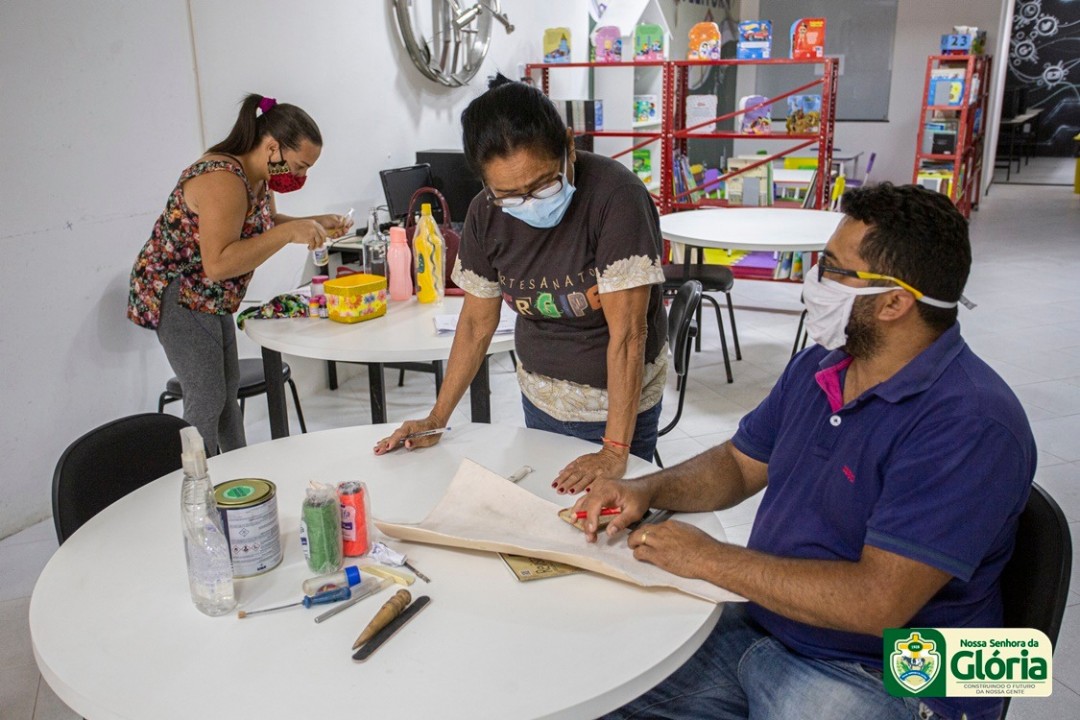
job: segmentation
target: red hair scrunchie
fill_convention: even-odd
[[[277,103],[276,98],[267,97],[263,97],[260,101],[258,105],[259,110],[264,114],[274,107]]]

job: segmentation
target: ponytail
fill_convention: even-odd
[[[295,105],[279,103],[258,94],[248,94],[243,100],[235,123],[229,134],[224,140],[209,148],[208,152],[236,155],[243,155],[254,149],[268,134],[286,148],[297,150],[304,139],[322,147],[322,138],[318,127],[307,113]],[[260,112],[260,108],[268,108]]]

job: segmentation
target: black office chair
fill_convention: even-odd
[[[52,492],[53,518],[58,541],[60,545],[86,522],[103,509],[125,495],[152,481],[181,467],[181,445],[180,430],[190,425],[182,419],[168,414],[145,413],[114,420],[90,431],[68,446],[58,461],[54,473]]]
[[[725,366],[727,382],[732,384],[733,378],[722,313],[718,302],[708,292],[721,292],[725,294],[732,331],[736,360],[742,360],[741,351],[738,339],[731,294],[734,282],[734,276],[730,268],[722,265],[702,264],[691,263],[689,259],[690,248],[686,248],[687,258],[682,264],[669,264],[663,266],[665,277],[663,291],[669,296],[678,291],[683,284],[689,280],[696,280],[702,285],[703,293],[702,298],[712,304],[715,311]],[[701,334],[699,333],[695,341],[695,350],[701,351]],[[699,305],[696,315],[699,326],[701,322],[701,306]]]
[[[1048,493],[1037,484],[1033,484],[1027,504],[1020,517],[1014,552],[1003,571],[1001,582],[1004,607],[1004,627],[1040,629],[1056,645],[1069,592],[1072,557],[1072,541],[1068,522],[1060,507]],[[1006,697],[1001,718],[1007,714],[1010,699]]]
[[[258,358],[247,358],[239,361],[240,377],[238,395],[242,415],[245,408],[245,398],[266,394],[266,383],[262,360]],[[159,397],[158,412],[163,414],[165,405],[183,399],[183,393],[181,385],[177,377],[172,377],[167,381],[165,390]],[[294,402],[298,419],[302,432],[306,433],[306,424],[303,416],[296,386],[291,377],[291,369],[287,363],[282,362],[283,381],[289,385]]]
[[[679,392],[676,413],[670,422],[658,431],[658,436],[665,436],[675,427],[681,417],[685,398],[692,341],[698,334],[698,327],[696,317],[703,295],[702,284],[696,280],[688,280],[679,289],[671,301],[668,311],[668,342],[672,353],[676,377],[676,387]],[[654,455],[656,465],[664,467],[659,453],[656,449]]]

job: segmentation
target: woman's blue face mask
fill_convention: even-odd
[[[550,228],[559,224],[563,218],[569,206],[576,188],[567,180],[567,168],[568,158],[564,157],[564,163],[563,170],[558,179],[561,185],[558,192],[548,198],[528,197],[522,204],[510,207],[502,207],[503,211],[535,228]]]

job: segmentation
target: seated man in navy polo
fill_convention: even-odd
[[[886,693],[881,678],[883,629],[894,627],[1001,627],[1000,573],[1009,558],[1035,470],[1036,448],[1023,408],[1004,381],[966,346],[957,323],[957,307],[969,273],[971,254],[966,221],[945,196],[918,187],[883,184],[851,190],[842,198],[845,216],[804,284],[808,331],[817,344],[794,357],[767,398],[743,419],[733,439],[681,464],[645,477],[597,486],[575,506],[588,512],[586,535],[594,542],[600,507],[623,508],[607,528],[614,535],[654,506],[683,512],[726,509],[765,489],[746,548],[719,542],[694,527],[675,521],[639,527],[628,536],[636,557],[683,576],[701,578],[745,597],[749,602],[727,604],[715,630],[685,666],[611,717],[796,719],[801,718],[998,718],[1000,698],[895,698]]]

